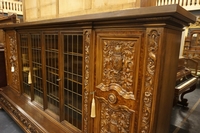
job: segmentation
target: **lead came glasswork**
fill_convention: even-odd
[[[57,79],[58,79],[58,35],[56,34],[48,34],[50,35],[45,35],[45,44],[46,62],[46,77],[47,83],[46,81],[47,89],[47,96],[48,106],[47,108],[57,115],[59,115],[59,87]]]
[[[41,46],[41,35],[39,34],[31,34],[31,42],[32,58],[33,74],[32,73],[33,78],[32,81],[34,92],[34,101],[41,105],[42,107],[43,103],[43,92],[44,94],[43,90],[42,85],[43,87],[42,76],[42,63]]]
[[[82,55],[83,57],[82,52],[83,39],[82,34],[65,34],[63,35],[64,41],[63,39],[64,43],[64,94],[65,104],[64,102],[65,110],[65,120],[67,121],[79,129],[82,129]]]
[[[26,34],[21,34],[20,37],[20,41],[21,39],[20,44],[21,53],[22,69],[22,84],[25,95],[26,93],[30,98],[31,93],[30,95],[31,92],[30,91],[30,85],[28,83],[28,74],[30,70],[29,62],[28,45],[28,35]]]

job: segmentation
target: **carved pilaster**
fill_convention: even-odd
[[[142,123],[140,132],[143,133],[149,133],[150,127],[150,122],[152,110],[153,95],[155,79],[155,74],[157,58],[158,47],[158,43],[160,38],[159,34],[157,30],[153,30],[148,34],[148,38],[147,55],[146,68],[145,83],[145,87],[143,99],[142,118]]]
[[[84,33],[84,48],[85,46],[84,50],[85,54],[84,52],[84,71],[85,69],[84,74],[84,94],[83,105],[84,103],[83,108],[84,106],[83,111],[84,116],[83,119],[84,119],[83,130],[84,133],[88,133],[88,125],[89,127],[88,123],[89,115],[88,109],[89,105],[89,64],[90,60],[89,56],[90,42],[91,30],[85,30]]]
[[[15,89],[15,90],[19,92],[19,89],[18,91],[20,85],[19,80],[19,76],[18,59],[17,45],[16,38],[16,32],[14,31],[10,31],[6,32],[6,54],[7,58],[6,59],[8,78],[8,85]]]

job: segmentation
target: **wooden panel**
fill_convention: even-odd
[[[95,123],[94,127],[102,127],[100,128],[94,128],[96,133],[112,132],[119,133],[124,131],[127,132],[137,132],[137,128],[134,126],[138,120],[135,115],[138,114],[138,103],[140,96],[137,95],[141,93],[140,85],[138,87],[139,76],[139,64],[140,66],[139,60],[141,57],[142,38],[144,38],[144,31],[136,30],[138,31],[125,30],[121,30],[114,31],[96,31],[95,39],[97,47],[96,48],[96,69],[95,96],[97,100],[97,116],[95,119]]]
[[[152,6],[156,6],[156,4],[157,0],[141,0],[140,2],[140,4],[141,2],[140,7],[147,7]]]

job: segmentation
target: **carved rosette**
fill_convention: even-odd
[[[101,103],[101,128],[100,133],[130,133],[130,123],[132,116],[133,118],[134,112],[135,111],[130,110],[124,106],[120,105],[116,106],[117,107],[112,106],[106,102],[106,100],[102,98],[99,98],[99,99]]]
[[[85,30],[84,33],[84,39],[85,51],[84,55],[85,53],[84,64],[85,62],[84,67],[85,72],[84,83],[84,124],[83,129],[84,133],[88,133],[88,119],[89,115],[88,110],[88,106],[89,102],[88,104],[89,96],[89,60],[90,62],[89,56],[90,40],[91,30]]]
[[[12,80],[12,84],[15,86],[19,86],[19,81],[18,72],[19,74],[18,69],[18,61],[17,57],[18,58],[17,54],[17,50],[16,37],[16,31],[13,36],[9,35],[10,49],[10,55],[9,60],[10,66],[13,66],[14,68],[14,72],[11,73]]]
[[[153,86],[155,81],[154,80],[155,76],[156,64],[157,60],[156,60],[158,49],[158,44],[160,36],[159,37],[158,31],[154,30],[153,30],[149,33],[148,38],[148,44],[147,48],[148,48],[147,64],[146,68],[145,89],[143,101],[143,108],[142,119],[142,123],[140,132],[143,133],[149,133],[150,123],[150,119],[152,108],[152,103],[154,86]]]
[[[103,76],[102,83],[101,83],[96,87],[103,91],[116,90],[119,94],[120,95],[126,99],[135,99],[132,91],[133,85],[133,78],[134,72],[133,72],[135,53],[135,41],[126,41],[108,40],[104,40],[103,57]]]

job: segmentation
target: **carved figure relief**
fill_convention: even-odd
[[[133,85],[133,78],[134,72],[133,72],[135,53],[135,45],[136,41],[128,41],[108,40],[104,40],[103,57],[103,76],[102,83],[97,86],[97,88],[101,89],[103,91],[116,90],[119,94],[120,95],[126,99],[134,99],[134,95],[132,91]]]
[[[130,119],[133,117],[134,113],[134,112],[128,109],[124,106],[117,105],[119,106],[114,107],[108,104],[107,104],[105,100],[101,98],[100,100],[101,102],[101,128],[100,133],[130,133]]]
[[[157,30],[153,30],[149,33],[148,38],[148,47],[147,45],[148,51],[147,51],[148,53],[147,60],[145,84],[145,91],[143,101],[143,107],[142,120],[142,124],[140,132],[143,133],[149,133],[150,123],[150,119],[151,115],[153,94],[154,86],[153,87],[155,80],[154,82],[156,66],[157,58],[158,45],[159,39],[160,38],[159,34]]]

